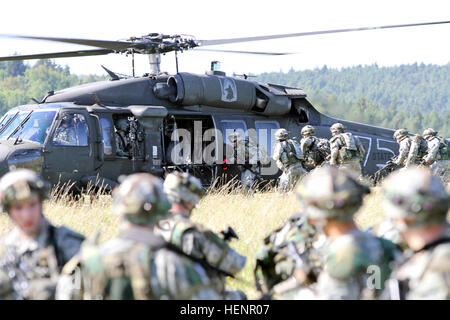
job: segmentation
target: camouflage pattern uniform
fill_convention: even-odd
[[[399,154],[395,159],[393,162],[397,165],[401,165],[406,166],[407,164],[408,155],[409,155],[411,147],[411,140],[406,129],[399,129],[394,132],[393,137],[397,142],[399,145]]]
[[[426,154],[427,149],[427,145],[426,141],[423,137],[418,134],[417,134],[412,138],[411,139],[411,145],[406,162],[406,167],[408,167],[412,165],[418,165],[422,163],[423,158]]]
[[[256,258],[256,265],[254,271],[255,280],[257,289],[264,295],[273,299],[295,299],[302,288],[306,290],[308,285],[315,282],[323,267],[324,259],[321,248],[325,246],[326,240],[323,235],[320,235],[313,226],[307,223],[306,217],[301,214],[295,214],[289,218],[282,227],[274,231],[264,239],[264,244],[257,253]]]
[[[0,291],[0,299],[24,299],[43,300],[54,299],[57,281],[61,270],[66,263],[78,252],[84,237],[65,227],[55,227],[42,216],[43,227],[35,238],[29,238],[24,236],[17,226],[0,240],[0,273],[4,273],[0,287],[9,288],[3,290],[3,295]],[[48,197],[48,185],[32,171],[21,169],[7,174],[0,180],[0,199],[4,210],[9,211],[9,204],[27,201],[37,193],[42,201]]]
[[[384,281],[391,274],[390,263],[395,260],[399,253],[393,243],[387,240],[375,237],[370,233],[359,230],[355,227],[330,241],[330,245],[326,247],[325,254],[326,258],[323,271],[319,276],[317,284],[313,288],[317,299],[376,299],[382,291]],[[345,226],[352,226],[354,213],[361,207],[364,195],[369,192],[369,188],[360,184],[348,170],[334,167],[324,167],[313,170],[311,174],[307,176],[297,190],[297,194],[305,210],[306,216],[311,219],[320,231],[331,222]],[[370,269],[374,266],[378,269],[379,281],[372,284]]]
[[[315,128],[311,125],[307,125],[302,128],[301,132],[303,136],[300,142],[301,149],[303,153],[307,159],[305,162],[305,166],[310,170],[322,164],[326,160],[330,153],[329,142],[325,139],[321,139],[314,136],[315,132]]]
[[[393,174],[386,180],[383,186],[384,201],[383,205],[388,216],[399,221],[397,227],[405,236],[410,231],[423,235],[428,233],[428,242],[424,242],[423,247],[419,249],[415,248],[414,254],[394,271],[386,286],[386,297],[393,299],[450,299],[450,229],[446,219],[450,203],[450,197],[439,178],[432,175],[429,169],[416,167],[407,169]],[[430,237],[436,226],[440,226],[444,230]]]
[[[424,136],[427,142],[427,151],[424,157],[424,162],[431,163],[430,167],[432,170],[433,174],[441,178],[444,183],[450,182],[450,146],[448,146],[448,142],[442,138],[438,136],[436,131],[431,128],[427,128],[423,133],[423,137]]]
[[[333,136],[330,140],[330,148],[331,152],[330,159],[330,165],[337,165],[340,167],[344,167],[360,176],[362,175],[361,166],[360,162],[363,161],[366,152],[358,137],[354,136],[350,133],[345,132],[345,127],[340,123],[336,123],[331,126],[330,131],[338,134]]]
[[[283,191],[287,191],[295,186],[297,182],[307,173],[303,166],[304,156],[296,140],[288,139],[288,132],[284,129],[278,129],[275,133],[275,138],[278,139],[274,149],[273,160],[276,161],[277,167],[283,172],[279,181],[279,188]]]
[[[81,267],[81,288],[69,285],[75,282],[66,280],[59,285],[58,297],[62,299],[74,298],[95,299],[220,299],[219,295],[211,286],[210,280],[201,264],[188,257],[179,250],[166,242],[163,238],[152,231],[157,222],[167,217],[170,204],[163,190],[162,182],[157,178],[147,173],[137,173],[127,177],[113,193],[113,212],[121,215],[125,219],[118,237],[99,245],[95,238],[83,243],[80,255],[67,266],[64,271],[69,277],[76,278],[76,266]]]
[[[130,141],[127,132],[129,132],[129,125],[126,119],[120,119],[116,121],[116,126],[118,130],[115,133],[116,153],[118,156],[125,157],[129,157],[131,156],[130,149]]]
[[[232,299],[246,297],[242,292],[233,292],[225,290],[225,274],[216,269],[225,271],[228,275],[234,275],[244,268],[246,261],[246,257],[240,255],[235,251],[221,238],[213,232],[198,224],[189,219],[189,215],[178,211],[171,211],[171,215],[166,219],[160,221],[154,232],[160,235],[168,242],[179,248],[186,254],[195,258],[203,260],[207,263],[204,266],[209,277],[216,291],[220,293],[225,299]],[[171,203],[183,205],[187,202],[195,207],[204,195],[205,191],[198,179],[186,173],[174,172],[167,176],[164,183],[164,190],[168,198]]]
[[[62,120],[59,126],[56,130],[55,132],[53,142],[54,140],[55,144],[62,145],[78,146],[78,141],[77,136],[74,125],[72,116],[65,116]]]
[[[241,183],[248,192],[252,192],[253,191],[252,187],[255,182],[256,177],[260,174],[260,169],[258,163],[258,147],[257,143],[251,142],[248,138],[243,139],[239,134],[240,133],[235,132],[228,137],[229,141],[232,143],[236,142],[237,144],[233,151],[233,155],[228,161],[233,164],[237,164],[239,169],[241,173]]]

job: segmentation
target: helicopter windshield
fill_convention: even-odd
[[[15,109],[14,111],[10,111],[3,116],[0,121],[0,130],[7,124],[10,119],[14,117],[17,113],[17,112]]]
[[[30,116],[21,126],[16,132],[8,138],[26,140],[43,144],[50,130],[51,126],[56,114],[56,111],[34,111]]]
[[[30,112],[31,111],[26,111],[28,112],[20,112],[4,129],[4,131],[0,133],[0,139],[4,140],[8,138],[9,136],[17,127],[27,116]]]

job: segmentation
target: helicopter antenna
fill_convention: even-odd
[[[176,70],[177,75],[179,71],[178,68],[178,60],[177,51],[175,51],[175,55],[176,69]]]
[[[135,77],[135,65],[134,54],[134,50],[132,50],[132,76]]]

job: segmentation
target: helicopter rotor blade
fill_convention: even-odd
[[[26,60],[39,59],[59,58],[70,57],[90,56],[99,55],[104,55],[115,52],[114,50],[102,49],[94,49],[92,50],[85,50],[71,51],[63,52],[47,53],[27,55],[20,55],[0,57],[0,61]]]
[[[139,43],[120,41],[101,40],[83,39],[65,38],[51,37],[29,36],[24,35],[0,34],[0,37],[22,39],[41,40],[59,42],[66,43],[83,45],[113,50],[119,51],[121,50],[125,50],[129,48],[138,47]]]
[[[197,43],[201,46],[220,45],[225,44],[245,42],[267,40],[284,38],[305,36],[325,34],[339,33],[370,30],[398,28],[429,25],[444,24],[450,23],[450,21],[442,21],[438,22],[431,22],[408,24],[368,27],[352,28],[342,29],[328,30],[307,32],[284,34],[272,35],[251,37],[235,38],[224,39],[208,40],[197,40]]]
[[[280,52],[269,52],[249,51],[240,51],[228,50],[210,49],[198,48],[193,49],[196,51],[221,52],[230,53],[242,54],[246,54],[263,55],[277,55],[275,56],[283,55],[296,54],[287,52],[286,53]]]

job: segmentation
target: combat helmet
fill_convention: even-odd
[[[42,202],[49,197],[50,185],[34,172],[28,169],[19,169],[17,170],[11,171],[3,176],[0,180],[0,203],[2,211],[8,211],[11,203],[20,203],[28,200],[37,194]]]
[[[166,178],[163,185],[164,191],[168,198],[171,203],[179,203],[182,201],[190,202],[193,206],[197,205],[206,192],[201,183],[199,179],[186,173],[176,171],[169,174]]]
[[[409,134],[408,133],[407,129],[403,128],[401,129],[399,129],[394,132],[393,137],[393,138],[397,140],[398,139],[404,137],[405,137]]]
[[[129,129],[129,124],[127,120],[123,118],[121,118],[116,121],[116,127],[120,130],[127,132]]]
[[[344,125],[340,123],[334,123],[330,128],[330,130],[333,134],[333,132],[341,133],[345,132],[345,128],[346,129]]]
[[[445,222],[450,203],[450,198],[443,185],[440,179],[432,174],[428,168],[413,167],[398,171],[390,175],[385,181],[382,188],[384,197],[383,205],[387,215],[393,218],[404,218],[412,221],[407,225],[414,226],[422,226],[435,223],[439,224]]]
[[[152,225],[167,214],[171,206],[169,201],[163,190],[163,185],[160,179],[148,173],[136,173],[128,176],[124,179],[118,188],[114,189],[112,195],[113,199],[112,212],[119,214],[132,223],[139,225]]]
[[[308,125],[304,126],[301,130],[301,134],[304,135],[308,134],[313,135],[315,134],[315,129],[314,127],[310,125]]]
[[[436,131],[432,128],[428,128],[424,130],[423,133],[424,138],[427,139],[427,138],[432,136],[436,136],[438,132]]]
[[[286,129],[282,128],[276,131],[274,135],[277,140],[280,141],[286,140],[288,137],[288,131]]]
[[[368,187],[359,183],[356,178],[346,169],[329,166],[325,166],[313,170],[302,182],[296,189],[296,194],[302,205],[308,218],[315,219],[332,219],[344,222],[349,222],[353,220],[353,215],[360,207],[363,201],[363,196],[371,191]]]

